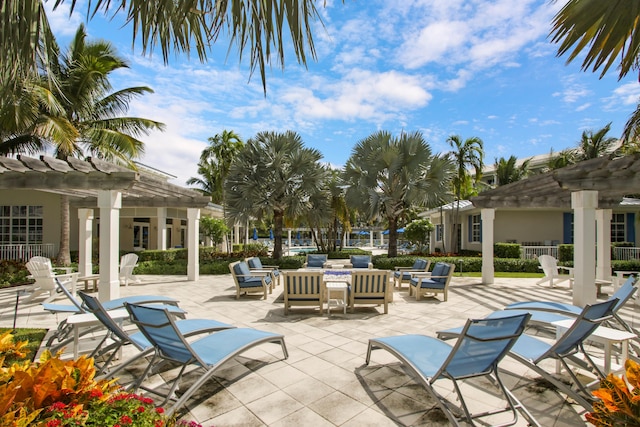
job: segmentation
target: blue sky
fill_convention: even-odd
[[[284,71],[274,66],[267,74],[267,94],[265,98],[259,75],[250,79],[246,61],[240,63],[235,50],[228,57],[226,40],[215,46],[208,62],[201,65],[196,56],[174,55],[166,66],[159,54],[143,57],[139,48],[131,48],[131,29],[99,18],[87,22],[89,37],[109,40],[129,62],[131,68],[113,75],[114,87],[145,85],[156,91],[132,102],[130,115],[159,120],[167,125],[166,131],[144,136],[146,150],[141,162],[178,177],[172,182],[183,185],[188,178],[196,175],[197,160],[209,137],[226,130],[233,130],[245,140],[262,131],[297,131],[307,146],[321,150],[325,161],[340,168],[347,160],[355,143],[376,131],[421,131],[435,153],[450,151],[445,139],[454,133],[465,138],[476,136],[484,140],[485,163],[492,164],[496,158],[514,155],[521,158],[575,146],[583,130],[597,130],[612,121],[611,136],[619,137],[624,124],[640,99],[640,85],[634,75],[618,81],[615,71],[599,80],[598,74],[580,72],[579,61],[567,66],[548,39],[552,18],[565,1],[531,0],[366,0],[327,1],[326,8],[318,1],[325,27],[317,26],[314,34],[318,58],[305,69],[289,54]],[[84,18],[80,13],[68,16],[69,0],[48,16],[63,48]],[[85,11],[84,2],[79,1],[78,11]]]

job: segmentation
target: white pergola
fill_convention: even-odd
[[[538,175],[484,192],[471,198],[471,202],[481,210],[483,243],[482,280],[483,284],[490,284],[494,282],[493,251],[495,208],[519,208],[524,209],[547,208],[563,208],[574,210],[574,274],[573,303],[580,306],[596,302],[595,279],[609,279],[611,268],[611,250],[610,229],[612,208],[619,205],[625,195],[640,194],[640,153],[619,158],[605,157],[589,160],[544,174]]]
[[[70,157],[64,160],[46,156],[35,158],[17,155],[16,158],[0,157],[0,189],[24,189],[55,193],[68,196],[71,205],[78,208],[79,224],[79,271],[81,276],[91,274],[93,213],[97,207],[100,214],[100,246],[99,267],[100,275],[99,300],[106,301],[119,297],[120,287],[118,278],[120,221],[120,210],[124,207],[134,207],[157,208],[159,218],[166,217],[166,208],[187,208],[188,280],[197,280],[199,273],[199,253],[198,242],[200,210],[211,206],[210,198],[196,191],[184,188],[150,176],[141,175],[136,171],[94,158],[89,158],[85,161]],[[158,240],[166,248],[166,228],[162,226],[167,221],[159,221]]]

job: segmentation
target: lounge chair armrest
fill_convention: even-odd
[[[427,272],[415,271],[416,272],[412,272],[411,275],[413,277],[437,277],[431,275],[431,272]]]
[[[395,271],[407,271],[412,270],[412,267],[395,267]]]
[[[274,269],[279,269],[279,266],[275,265],[262,265],[263,268]]]
[[[76,273],[72,273],[55,275],[54,277],[62,282],[72,281],[74,282],[78,280],[79,274],[77,271]]]
[[[558,266],[559,270],[560,269],[566,270],[569,274],[573,274],[574,267]]]

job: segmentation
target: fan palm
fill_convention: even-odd
[[[435,206],[445,200],[449,192],[454,167],[448,157],[433,156],[431,149],[420,132],[404,133],[394,138],[389,132],[379,131],[358,142],[353,149],[345,167],[344,178],[348,186],[346,195],[348,204],[356,207],[370,219],[381,216],[388,222],[389,234],[388,257],[397,257],[397,232],[398,224],[412,207],[424,207]]]
[[[260,132],[253,138],[248,140],[231,165],[225,184],[225,205],[228,216],[236,221],[246,222],[251,218],[259,218],[272,214],[274,223],[274,246],[273,257],[278,260],[282,255],[282,235],[284,219],[292,220],[303,216],[312,208],[311,197],[321,191],[325,181],[326,171],[319,162],[323,156],[318,150],[305,147],[299,134],[291,131],[282,133],[272,132]]]
[[[587,160],[597,158],[612,152],[619,141],[615,138],[606,136],[609,131],[611,126],[611,122],[598,131],[588,130],[583,131],[579,144],[578,155],[578,161]]]

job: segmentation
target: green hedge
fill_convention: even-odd
[[[563,262],[573,262],[574,257],[573,252],[573,244],[562,244],[558,246],[558,261],[562,263]]]
[[[494,256],[497,258],[521,258],[521,245],[516,243],[494,243]]]

